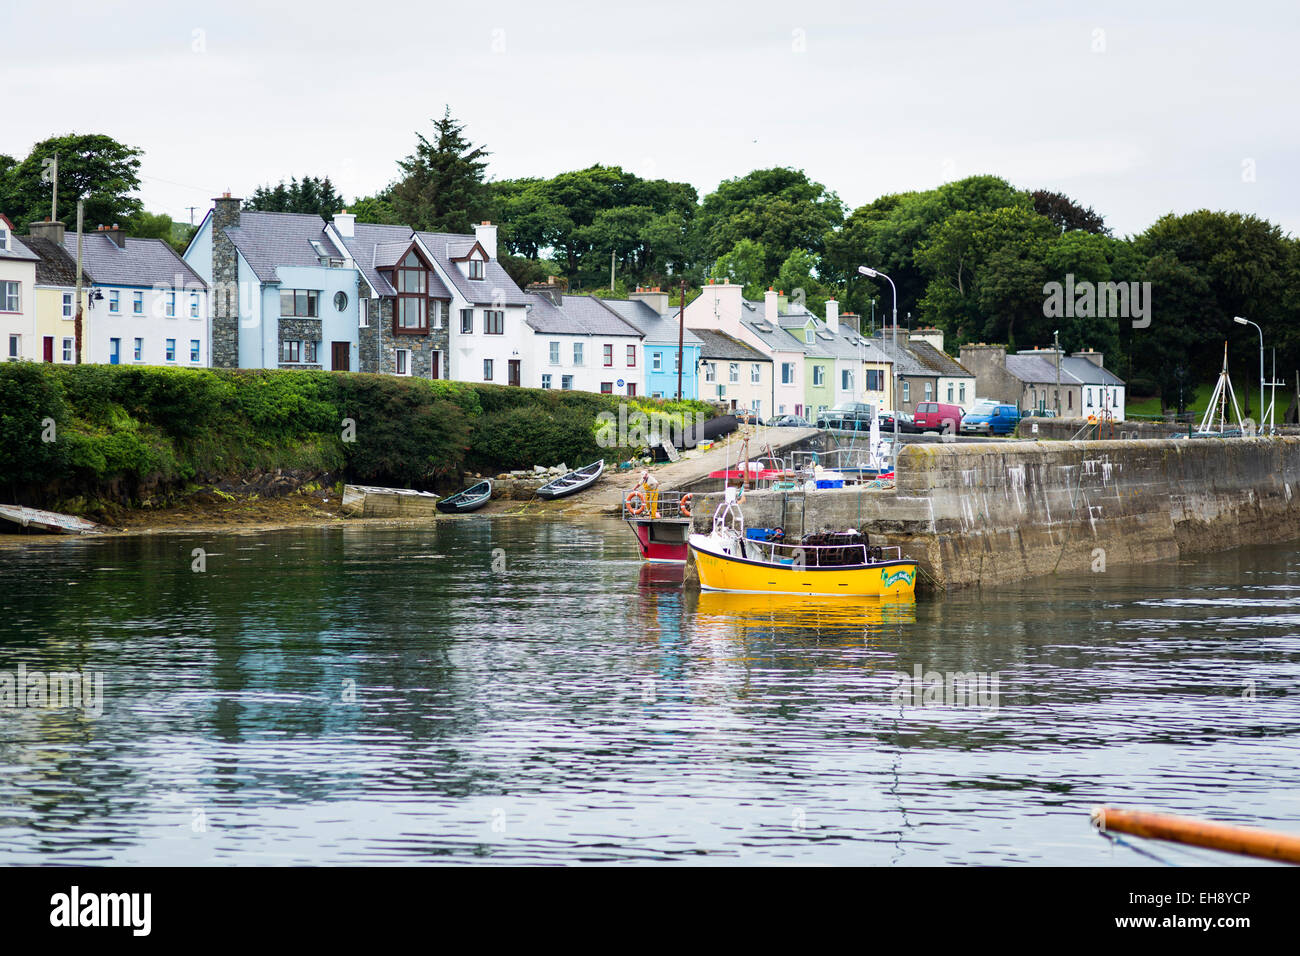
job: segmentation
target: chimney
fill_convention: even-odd
[[[221,197],[214,199],[213,226],[214,230],[223,230],[227,228],[238,228],[240,224],[241,198],[232,198],[230,193],[226,192]]]
[[[355,234],[355,228],[356,216],[345,211],[335,214],[333,218],[333,222],[339,235],[344,238],[354,238]]]
[[[66,227],[64,222],[52,222],[48,220],[29,224],[29,233],[32,237],[47,239],[58,245],[63,245]]]
[[[839,334],[839,306],[837,300],[832,298],[827,300],[826,305],[826,323],[828,330],[834,334]]]
[[[110,227],[103,227],[102,231],[106,235],[120,248],[124,249],[126,244],[126,235],[119,225],[115,223]]]
[[[1103,361],[1103,354],[1090,349],[1077,351],[1070,357],[1086,359],[1100,368],[1104,368]]]
[[[563,298],[566,288],[565,283],[557,283],[554,276],[549,276],[547,282],[536,282],[528,284],[525,291],[531,294],[535,294],[545,297],[554,305],[560,308],[563,304]]]
[[[850,331],[861,336],[861,319],[856,313],[841,313],[838,320],[840,324],[846,331]]]
[[[493,260],[497,259],[497,227],[489,221],[484,221],[475,227],[475,235],[478,242],[488,254],[489,258]]]
[[[907,333],[908,337],[908,343],[916,341],[923,341],[929,343],[940,352],[944,352],[944,331],[933,327],[923,327]]]
[[[630,299],[644,302],[652,308],[658,315],[663,316],[669,312],[669,293],[664,291],[657,287],[647,289],[638,287],[637,291],[629,295]]]
[[[779,307],[779,294],[770,286],[764,295],[764,311],[766,320],[774,326],[779,325],[778,317]]]

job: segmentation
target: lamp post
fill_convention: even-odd
[[[870,278],[883,278],[890,283],[893,303],[893,327],[892,331],[893,347],[893,386],[891,398],[894,405],[893,414],[894,435],[893,439],[892,452],[896,460],[898,449],[898,419],[902,410],[898,407],[899,403],[897,336],[897,294],[895,285],[889,276],[877,270],[864,265],[858,268],[859,273]]]
[[[1259,333],[1260,347],[1260,377],[1259,406],[1260,426],[1263,427],[1264,395],[1264,350],[1262,330],[1258,324],[1243,317],[1239,316],[1234,316],[1233,323],[1244,325],[1251,325],[1255,327]]]

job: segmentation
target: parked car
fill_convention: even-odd
[[[914,415],[914,424],[918,432],[936,432],[954,434],[958,432],[963,419],[963,411],[960,406],[951,404],[934,402],[922,402],[917,405]]]
[[[1006,435],[1013,433],[1020,419],[1019,409],[1013,404],[1001,404],[991,407],[982,407],[973,412],[962,421],[960,428],[962,433]]]
[[[1022,417],[1033,417],[1054,418],[1059,417],[1056,409],[1030,409],[1022,413]]]
[[[807,420],[799,416],[791,415],[781,415],[771,421],[771,426],[776,427],[800,427],[807,428],[812,427],[811,423]]]
[[[915,427],[913,415],[905,412],[896,412],[892,410],[882,410],[878,416],[881,431],[893,433],[896,417],[897,419],[899,433],[915,433],[919,430]]]
[[[822,412],[817,416],[816,428],[833,428],[851,430],[858,430],[869,427],[870,422],[875,413],[875,409],[870,403],[854,402],[847,402],[835,406]]]

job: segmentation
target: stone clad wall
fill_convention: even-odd
[[[787,530],[862,527],[872,535],[872,544],[898,544],[941,586],[989,585],[1054,573],[1088,575],[1106,566],[1174,559],[1178,556],[1300,538],[1300,437],[1214,440],[1143,440],[1045,443],[913,444],[901,449],[895,492],[845,490],[816,492],[806,497],[807,516],[802,514],[803,496],[769,492],[746,495],[746,523],[765,526],[783,525]],[[710,495],[696,505],[697,531],[706,527],[718,496]]]

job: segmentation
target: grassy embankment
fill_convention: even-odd
[[[596,440],[597,414],[617,411],[621,401],[641,410],[676,415],[712,414],[704,404],[375,375],[306,371],[220,370],[98,365],[71,366],[25,363],[0,364],[0,500],[92,514],[111,508],[169,501],[204,488],[289,472],[297,483],[344,480],[425,488],[453,486],[468,472],[628,458],[631,449],[600,447]]]

